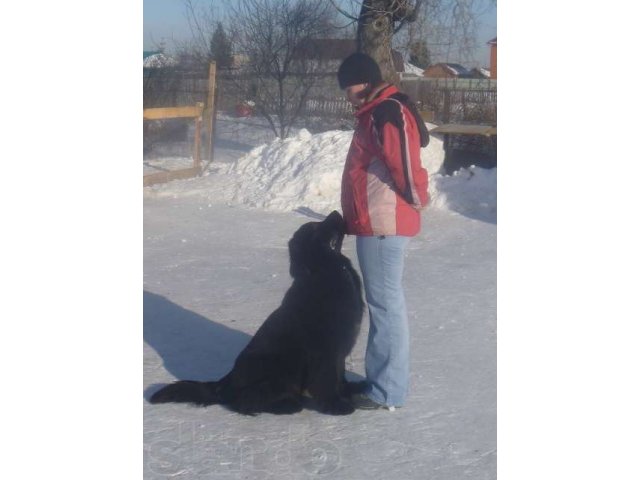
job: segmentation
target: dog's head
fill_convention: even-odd
[[[321,222],[310,222],[303,225],[297,230],[289,242],[290,264],[290,273],[293,278],[298,278],[312,273],[322,266],[329,256],[340,254],[345,231],[345,224],[343,218],[337,211],[334,211]]]

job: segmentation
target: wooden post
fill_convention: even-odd
[[[200,114],[195,119],[195,131],[194,154],[194,162],[193,167],[200,171],[201,167],[201,137],[202,113],[204,107],[204,103],[197,103],[196,106],[200,110]]]
[[[206,138],[205,157],[210,163],[213,159],[213,142],[214,128],[215,106],[216,82],[216,62],[210,62],[208,86],[207,104],[204,115],[205,119]]]
[[[445,123],[449,123],[450,119],[450,111],[451,107],[450,96],[450,91],[448,88],[444,90],[443,121]]]

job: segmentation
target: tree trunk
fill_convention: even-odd
[[[376,60],[381,70],[383,79],[388,82],[398,85],[400,79],[395,69],[393,61],[391,44],[394,26],[392,14],[391,13],[393,0],[364,0],[362,4],[362,8],[359,16],[357,34],[357,48],[359,52],[366,53]]]

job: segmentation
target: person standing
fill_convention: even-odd
[[[356,236],[356,247],[370,318],[370,325],[365,358],[366,383],[363,392],[352,397],[352,402],[356,408],[365,409],[387,408],[391,410],[404,405],[408,391],[409,375],[409,339],[408,318],[402,282],[405,252],[411,237],[419,233],[421,226],[420,210],[428,204],[428,173],[421,165],[420,149],[429,143],[429,134],[413,102],[394,86],[383,81],[379,67],[373,58],[363,53],[355,53],[345,59],[338,69],[338,82],[348,99],[357,109],[355,130],[345,164],[341,189],[341,203],[348,234]]]

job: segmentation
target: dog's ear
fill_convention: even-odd
[[[340,213],[334,210],[326,217],[323,223],[330,224],[332,225],[334,229],[340,233],[346,233],[346,226],[343,218]]]
[[[343,219],[339,212],[335,211],[334,209],[325,219],[325,221],[334,222],[341,222]]]

